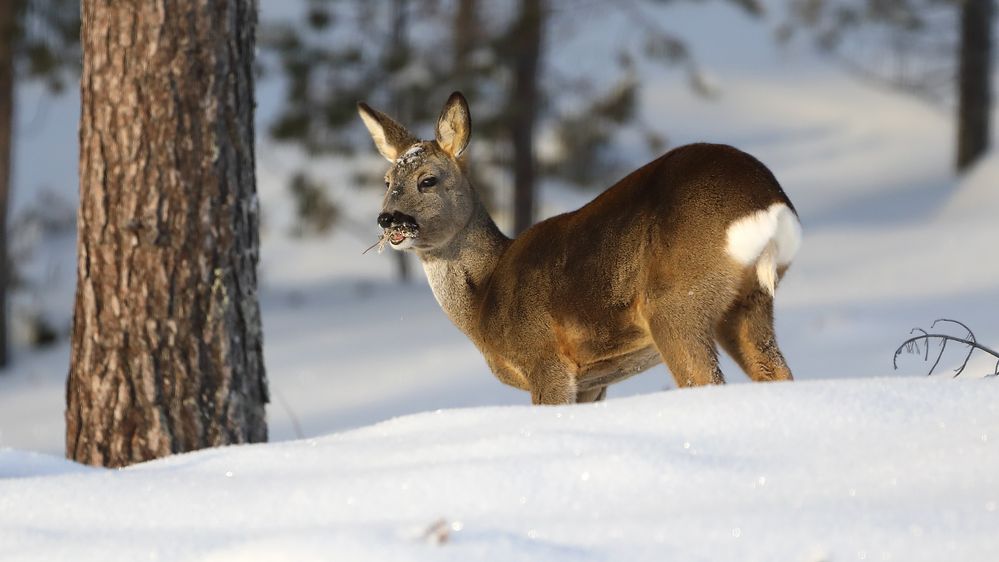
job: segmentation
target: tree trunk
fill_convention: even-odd
[[[959,172],[965,171],[987,151],[990,141],[992,54],[992,25],[994,9],[994,0],[964,0],[961,9],[961,38],[959,52],[957,147],[956,166]]]
[[[8,281],[11,277],[8,250],[7,226],[10,185],[12,178],[12,152],[14,92],[14,60],[15,34],[17,23],[18,0],[0,0],[0,368],[8,365],[7,296]]]
[[[462,91],[467,98],[474,95],[472,91],[474,84],[471,74],[470,61],[470,55],[476,46],[476,42],[481,35],[478,12],[478,0],[458,0],[453,22],[453,72],[456,89]]]
[[[167,0],[83,0],[82,9],[83,70],[81,83],[80,162],[80,208],[78,218],[78,275],[66,411],[67,457],[93,465],[120,466],[199,448],[266,440],[266,391],[256,287],[258,252],[258,205],[255,191],[253,65],[256,18],[256,0],[171,2]]]
[[[390,44],[390,60],[402,60],[399,58],[408,56],[408,0],[393,0],[392,34]],[[393,91],[391,107],[397,119],[404,123],[409,121],[409,112],[407,108],[407,91]],[[397,276],[401,283],[408,283],[410,276],[409,259],[406,252],[393,252],[396,263]]]
[[[518,235],[532,225],[534,220],[536,168],[533,140],[539,102],[538,79],[545,5],[543,0],[521,0],[520,11],[512,39],[514,71],[513,90],[511,98],[511,117],[514,177],[514,234]]]

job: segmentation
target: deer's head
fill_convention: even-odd
[[[429,141],[421,141],[392,119],[360,102],[359,112],[379,151],[392,164],[385,176],[386,192],[378,222],[393,249],[404,250],[430,251],[444,246],[469,223],[476,205],[475,195],[463,172],[460,161],[468,145],[470,133],[470,115],[466,100],[460,93],[454,92],[446,103],[436,125],[436,139]]]

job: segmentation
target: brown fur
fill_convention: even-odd
[[[412,241],[441,307],[482,352],[493,373],[504,383],[529,391],[535,404],[553,404],[601,400],[609,385],[665,361],[679,387],[723,383],[715,345],[717,340],[753,380],[791,380],[791,374],[776,344],[773,327],[773,300],[756,281],[755,266],[738,263],[725,252],[727,227],[734,221],[779,201],[794,209],[768,168],[752,157],[727,145],[697,144],[677,148],[624,178],[581,209],[542,221],[512,241],[501,235],[462,171],[462,158],[470,131],[470,120],[464,99],[457,93],[449,99],[439,121],[436,140],[419,143],[404,128],[364,105],[360,109],[380,151],[392,161],[417,143],[422,149],[413,161],[396,163],[387,175],[386,212],[403,212],[417,219],[421,235]],[[415,186],[429,174],[439,178],[434,191],[422,192]]]

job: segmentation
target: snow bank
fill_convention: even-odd
[[[366,428],[310,440],[202,451],[116,471],[86,469],[10,449],[0,453],[0,560],[353,560],[561,560],[769,560],[995,560],[999,554],[999,384],[994,380],[942,380],[909,378],[745,385],[673,391],[572,407],[498,407],[434,412],[398,418]],[[450,538],[440,546],[421,539],[424,529],[444,517]]]

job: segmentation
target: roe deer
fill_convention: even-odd
[[[579,210],[543,220],[512,241],[499,232],[464,171],[471,124],[467,102],[457,91],[447,100],[436,126],[436,140],[421,141],[387,116],[360,102],[358,110],[380,153],[393,164],[386,175],[387,192],[377,221],[392,248],[414,251],[421,260],[436,299],[447,315],[479,348],[493,373],[504,383],[530,392],[534,404],[558,404],[602,400],[607,386],[664,361],[680,387],[724,383],[714,342],[719,343],[754,381],[791,380],[792,376],[776,343],[773,325],[773,291],[799,247],[801,232],[795,209],[771,172],[755,158],[728,145],[694,144],[676,148],[627,176]]]

